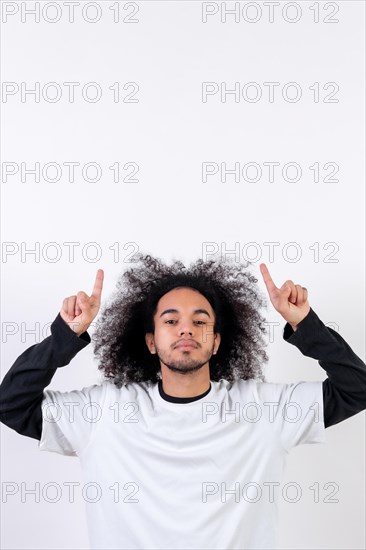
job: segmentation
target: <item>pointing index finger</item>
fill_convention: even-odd
[[[260,264],[260,270],[267,288],[268,292],[271,294],[273,291],[278,290],[265,264]]]
[[[104,272],[102,269],[98,269],[93,289],[92,294],[93,297],[98,299],[100,301],[102,289],[103,288]]]

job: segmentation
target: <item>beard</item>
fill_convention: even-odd
[[[182,351],[182,357],[179,359],[173,359],[169,353],[165,353],[156,348],[156,352],[158,357],[162,364],[163,364],[172,371],[185,375],[197,371],[203,367],[208,362],[211,357],[213,353],[214,345],[211,350],[212,351],[208,350],[205,357],[201,358],[195,359],[190,356],[192,352],[185,350]]]

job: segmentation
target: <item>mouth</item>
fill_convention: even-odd
[[[191,343],[181,343],[174,347],[176,347],[176,349],[195,349],[196,347],[196,345]]]

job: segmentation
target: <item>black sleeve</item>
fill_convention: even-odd
[[[51,325],[51,335],[47,337],[41,342],[30,347],[21,354],[4,377],[0,386],[0,421],[20,434],[40,440],[42,431],[42,411],[41,407],[44,388],[49,385],[58,367],[66,366],[78,352],[89,344],[91,340],[89,333],[85,332],[79,336],[73,331],[62,318],[59,313]]]
[[[299,324],[295,332],[287,322],[284,328],[283,339],[296,346],[303,355],[317,359],[319,364],[327,373],[328,377],[323,382],[324,422],[326,428],[338,423],[366,409],[366,365],[353,351],[344,339],[334,330],[326,326],[311,308],[309,313]]]

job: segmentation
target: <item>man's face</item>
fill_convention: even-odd
[[[203,367],[208,367],[208,362],[212,355],[217,352],[220,342],[220,335],[213,333],[215,314],[208,300],[199,292],[191,288],[184,287],[171,290],[160,298],[154,318],[155,333],[146,333],[145,339],[150,351],[158,355],[162,368],[167,367],[172,371],[184,374],[198,370]]]

